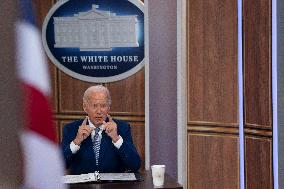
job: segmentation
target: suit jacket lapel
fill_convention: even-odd
[[[106,135],[105,131],[102,132],[102,137],[100,146],[99,161],[99,165],[100,167],[103,166],[102,163],[106,152],[107,146],[107,145],[109,138],[107,134]]]
[[[93,143],[91,137],[92,136],[88,136],[83,142],[85,143],[85,145],[89,152],[92,152],[90,153],[95,154],[93,148]]]

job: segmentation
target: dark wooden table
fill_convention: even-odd
[[[165,179],[164,186],[158,187],[154,187],[153,185],[151,172],[150,171],[146,171],[141,173],[142,179],[141,181],[137,181],[121,182],[123,181],[118,182],[114,182],[90,183],[70,184],[69,185],[70,189],[152,189],[156,188],[171,189],[182,189],[183,187],[175,180],[166,174],[165,175]]]

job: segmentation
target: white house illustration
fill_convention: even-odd
[[[95,51],[110,50],[114,47],[137,47],[139,46],[137,38],[137,15],[119,16],[114,13],[107,11],[98,10],[99,5],[92,5],[92,10],[85,12],[80,12],[72,17],[54,17],[54,29],[55,41],[54,48],[78,48],[82,51]]]

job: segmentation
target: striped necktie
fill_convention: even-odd
[[[95,154],[96,161],[96,165],[98,165],[99,157],[100,144],[101,142],[99,134],[100,128],[96,128],[95,130],[95,134],[93,138],[93,147]]]

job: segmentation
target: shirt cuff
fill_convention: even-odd
[[[112,142],[117,149],[119,149],[123,143],[123,138],[119,135],[120,138],[119,139],[117,142]]]
[[[70,143],[70,149],[73,155],[74,154],[80,149],[80,146],[75,144],[73,141]]]

